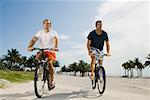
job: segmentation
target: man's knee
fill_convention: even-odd
[[[103,62],[101,59],[99,63],[102,64]]]
[[[42,52],[37,52],[35,59],[38,60],[41,58],[42,54]]]

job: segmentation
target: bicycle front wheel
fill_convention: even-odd
[[[43,66],[38,66],[35,71],[34,81],[34,85],[35,93],[38,98],[41,98],[44,92],[44,88],[45,82],[44,76],[45,72],[43,71],[45,71]]]
[[[99,69],[97,72],[97,82],[98,90],[100,94],[103,94],[105,90],[106,81],[106,77],[105,70],[101,65]]]

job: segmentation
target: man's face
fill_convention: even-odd
[[[100,22],[98,22],[96,26],[97,29],[101,29],[102,27],[102,23]]]
[[[45,21],[43,24],[44,28],[47,29],[51,27],[51,22],[49,21]]]

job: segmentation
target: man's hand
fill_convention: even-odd
[[[28,47],[27,50],[29,51],[31,51],[35,48],[31,47]]]

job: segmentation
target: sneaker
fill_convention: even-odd
[[[55,82],[53,81],[49,84],[50,86],[50,90],[55,88]]]

